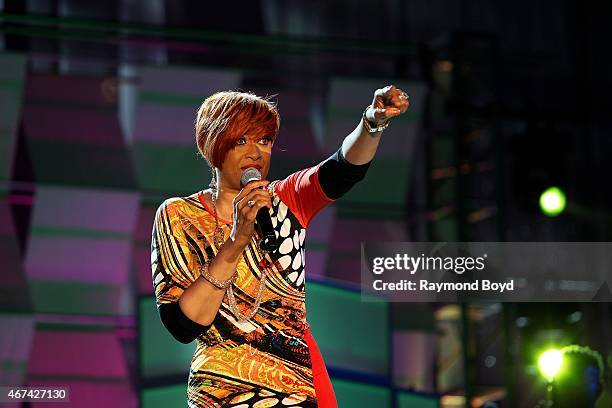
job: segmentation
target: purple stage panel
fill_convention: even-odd
[[[29,139],[94,144],[121,146],[123,142],[116,112],[112,109],[102,110],[91,110],[80,107],[65,107],[61,105],[41,105],[26,104],[24,111],[24,126]]]
[[[131,251],[131,240],[127,238],[111,238],[63,236],[59,233],[47,236],[34,234],[31,236],[25,264],[28,279],[38,279],[62,281],[73,281],[83,283],[105,283],[119,285],[125,283],[127,278]]]
[[[128,381],[107,383],[70,380],[39,380],[30,382],[29,386],[69,387],[70,402],[34,402],[29,404],[33,408],[61,408],[72,407],[105,408],[113,407],[120,408],[138,408],[138,398],[132,387]]]
[[[116,111],[116,100],[111,85],[107,80],[96,78],[88,78],[41,74],[32,74],[28,79],[23,117],[29,141],[44,140],[84,143],[88,144],[93,143],[112,146],[123,146],[123,141]]]
[[[194,100],[194,102],[185,106],[181,106],[161,104],[142,103],[137,109],[135,124],[134,140],[137,142],[143,142],[157,144],[188,145],[193,147],[194,155],[196,151],[194,125],[195,116],[198,106],[198,102]]]
[[[134,238],[136,242],[145,244],[150,246],[152,230],[157,206],[155,208],[151,207],[141,207],[139,210],[134,234]]]
[[[194,155],[196,151],[194,135],[194,123],[197,110],[204,99],[215,92],[238,88],[241,76],[237,71],[224,70],[189,69],[177,68],[144,68],[141,74],[138,105],[136,109],[134,123],[134,142],[179,145],[193,145]]]
[[[0,314],[0,327],[2,327],[2,334],[0,334],[0,368],[0,384],[5,385],[23,385],[25,380],[26,374],[27,363],[30,353],[34,331],[34,316],[25,314]]]
[[[132,306],[129,282],[132,248],[132,237],[134,232],[140,199],[139,193],[42,186],[38,189],[33,211],[29,243],[25,260],[25,267],[35,308],[37,312],[83,314],[104,314],[123,315],[131,312]]]
[[[328,262],[330,240],[332,233],[332,229],[335,223],[336,215],[336,207],[332,204],[320,212],[315,216],[308,227],[306,239],[306,249],[305,253],[306,261],[306,277],[318,277],[320,278],[325,276]]]
[[[336,220],[336,206],[333,203],[319,212],[311,221],[309,226],[308,226],[306,242],[315,245],[319,245],[319,243],[327,244],[331,238]]]
[[[242,76],[241,72],[237,70],[227,69],[215,69],[167,67],[146,67],[142,69],[140,82],[141,86],[141,92],[146,91],[157,92],[162,94],[179,95],[189,95],[204,98],[216,92],[235,89],[239,86]]]
[[[360,275],[360,267],[359,254],[352,255],[336,255],[332,254],[328,259],[327,274],[328,278],[356,284],[359,284],[361,280]]]
[[[29,243],[25,264],[33,306],[37,312],[47,313],[122,315],[132,313],[133,305],[129,299],[130,289],[128,276],[131,264],[132,242],[130,235],[108,236],[100,232],[65,230],[33,229]]]
[[[392,336],[393,346],[393,370],[394,384],[400,387],[414,390],[420,392],[427,392],[431,393],[435,392],[433,381],[435,365],[435,352],[437,335],[432,333],[416,331],[394,331]]]
[[[137,273],[137,290],[139,295],[154,295],[154,290],[152,281],[151,258],[151,253],[150,248],[142,247],[138,247],[134,249],[133,255],[135,267]]]
[[[331,248],[333,252],[343,252],[341,253],[353,252],[360,254],[361,242],[367,241],[374,242],[390,242],[407,241],[408,239],[404,222],[389,220],[376,220],[341,218],[337,218],[333,231]]]
[[[332,278],[356,283],[360,282],[361,254],[361,243],[366,241],[387,242],[407,241],[406,229],[403,222],[394,221],[355,219],[346,219],[337,218],[333,231],[331,240],[328,270],[327,275]]]
[[[151,263],[151,237],[156,208],[144,207],[140,209],[137,225],[134,237],[135,243],[132,254],[136,276],[138,294],[145,295],[153,295],[153,289]]]
[[[74,106],[79,106],[91,108],[106,108],[115,104],[115,100],[109,98],[107,93],[105,92],[110,83],[106,79],[76,76],[45,74],[33,74],[28,77],[28,84],[26,92],[26,97],[28,101],[46,102],[49,106],[53,106],[53,102],[64,102],[64,104],[74,104]]]
[[[13,167],[19,121],[23,99],[24,85],[26,66],[26,59],[24,55],[3,53],[0,56],[0,96],[0,180],[5,180],[10,178],[10,174]]]
[[[34,380],[38,377],[68,376],[89,379],[120,380],[127,378],[128,372],[122,349],[116,334],[112,330],[104,331],[90,331],[37,329],[34,336],[28,367],[28,376]]]
[[[43,229],[77,230],[85,235],[87,231],[94,233],[116,233],[117,237],[130,237],[135,229],[140,197],[139,193],[132,192],[108,191],[89,189],[66,188],[47,186],[40,186],[36,193],[36,200],[32,217],[32,229],[34,233]]]
[[[275,144],[274,155],[283,158],[294,158],[322,160],[326,158],[324,154],[319,148],[313,130],[312,126],[311,103],[310,96],[306,93],[285,90],[280,92],[276,98],[278,103],[278,107],[281,117],[281,124],[279,136]],[[268,89],[253,89],[253,92],[261,96],[265,96],[271,91]]]
[[[328,260],[328,250],[306,250],[306,264],[306,280],[310,277],[322,278],[325,277]]]

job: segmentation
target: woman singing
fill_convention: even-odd
[[[188,385],[188,407],[337,407],[336,400],[327,371],[306,319],[304,243],[307,228],[315,214],[344,194],[365,175],[390,118],[405,112],[409,105],[407,94],[393,85],[375,91],[372,105],[368,106],[355,130],[345,138],[340,148],[328,159],[312,167],[298,171],[281,180],[267,182],[273,145],[278,134],[280,119],[274,103],[251,94],[240,92],[219,92],[207,98],[198,110],[195,128],[197,148],[212,169],[213,177],[210,188],[186,197],[167,199],[157,210],[152,235],[152,273],[158,309],[163,324],[179,342],[188,343],[197,338],[197,347],[191,363]],[[279,249],[268,252],[263,250],[256,215],[264,206],[269,214]],[[240,182],[245,169],[257,169],[261,175],[261,181]]]

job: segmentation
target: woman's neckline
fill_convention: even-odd
[[[206,202],[204,198],[204,191],[200,191],[198,194],[198,198],[200,202],[208,213],[214,217],[216,212],[212,210]],[[229,225],[233,224],[231,223],[233,222],[224,219],[220,217],[217,217],[219,222]]]

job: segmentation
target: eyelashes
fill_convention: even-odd
[[[272,138],[268,136],[265,136],[258,140],[257,143],[266,146],[272,143]],[[244,136],[239,138],[236,141],[236,145],[245,145],[247,141],[247,140]]]

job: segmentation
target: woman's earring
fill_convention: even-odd
[[[214,195],[216,195],[217,187],[215,170],[213,169],[211,169],[212,173],[211,181],[209,185]]]
[[[212,169],[212,177],[210,185],[211,191],[211,198],[215,220],[215,229],[213,233],[213,240],[218,250],[224,244],[225,240],[225,232],[220,228],[218,219],[218,215],[216,205],[217,195],[218,193],[216,181],[216,175],[214,169]]]

